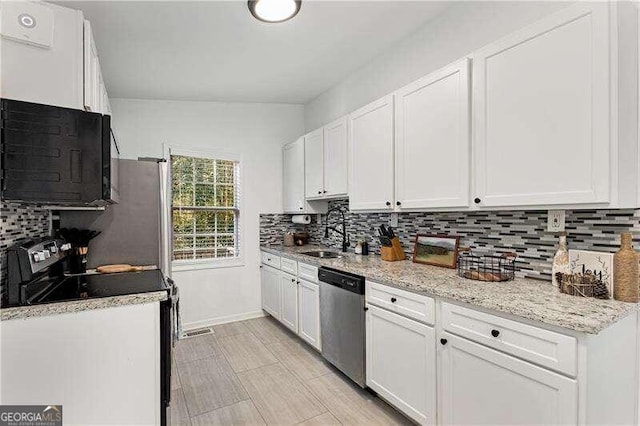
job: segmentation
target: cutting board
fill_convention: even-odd
[[[97,267],[96,271],[100,273],[112,273],[127,272],[142,271],[144,267],[140,266],[134,266],[127,264],[114,264],[110,265],[105,265]]]

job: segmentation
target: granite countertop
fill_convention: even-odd
[[[166,300],[168,296],[167,291],[161,291],[149,292],[126,295],[108,297],[66,301],[35,305],[13,307],[0,309],[0,321],[38,317],[100,309],[122,306],[157,302]]]
[[[637,304],[590,298],[582,298],[559,293],[557,289],[548,282],[538,280],[519,278],[505,282],[482,282],[467,279],[457,276],[456,270],[413,263],[411,260],[392,262],[382,261],[378,255],[363,256],[345,252],[343,258],[321,259],[301,254],[306,251],[318,250],[339,251],[335,249],[318,246],[286,247],[279,245],[261,246],[262,250],[310,264],[329,267],[363,276],[370,280],[407,290],[457,301],[547,324],[585,333],[596,334],[623,318],[639,309]]]

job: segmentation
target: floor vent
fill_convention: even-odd
[[[211,328],[207,327],[208,328],[204,328],[186,331],[183,333],[182,338],[188,338],[202,335],[206,334],[210,334],[214,332]]]

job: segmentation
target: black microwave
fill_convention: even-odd
[[[118,202],[118,147],[111,128],[111,116],[79,110],[6,99],[1,99],[0,105],[0,198],[4,201],[39,203],[54,205],[99,206]]]

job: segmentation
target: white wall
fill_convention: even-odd
[[[466,55],[491,42],[570,4],[562,2],[529,2],[525,1],[511,2],[473,2],[454,2],[447,10],[409,37],[405,39],[310,102],[305,105],[305,130],[310,131],[346,114]]]
[[[244,266],[180,272],[174,272],[173,276],[180,288],[182,321],[186,329],[205,325],[261,315],[259,275],[259,213],[282,212],[282,145],[293,140],[303,133],[303,109],[302,105],[162,101],[119,99],[111,99],[114,128],[119,141],[123,158],[135,159],[140,156],[163,157],[163,143],[186,149],[218,151],[241,154],[243,171],[241,217],[242,247]]]

